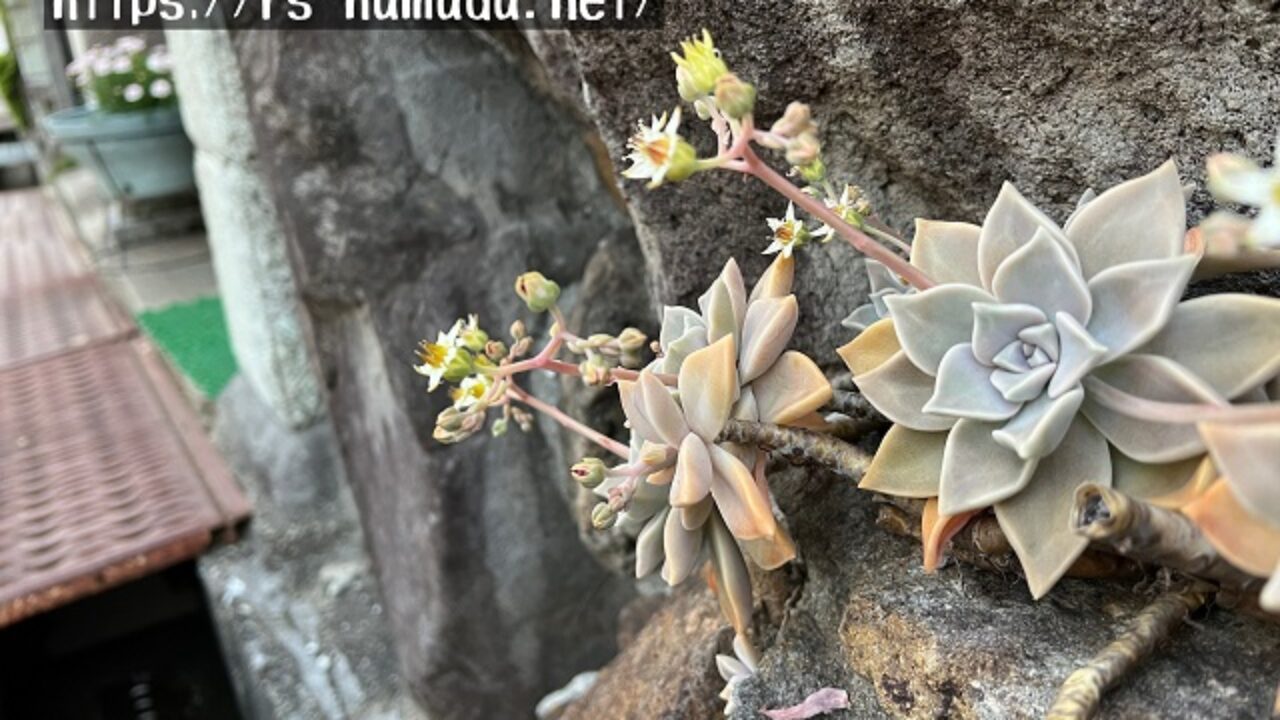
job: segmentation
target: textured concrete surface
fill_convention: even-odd
[[[247,114],[247,103],[227,32],[215,30],[169,32],[166,37],[175,61],[175,84],[182,99],[183,123],[196,148],[195,168],[212,255],[234,351],[240,370],[281,420],[293,428],[304,429],[323,418],[324,398],[307,340],[302,312],[279,218],[256,163],[257,149]]]
[[[626,238],[627,222],[599,174],[580,125],[536,83],[525,57],[483,35],[466,33],[246,33],[234,37],[262,166],[288,239],[330,397],[331,412],[386,604],[387,618],[406,682],[433,718],[527,717],[540,697],[611,657],[617,610],[633,593],[629,582],[607,575],[582,547],[560,489],[565,466],[557,432],[511,433],[498,441],[482,437],[452,448],[431,440],[435,414],[447,404],[443,392],[431,397],[411,367],[414,344],[471,311],[496,335],[526,313],[510,287],[516,274],[535,267],[572,289],[601,239]]]

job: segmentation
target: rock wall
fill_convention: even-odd
[[[909,234],[914,216],[980,222],[1003,181],[1010,180],[1061,220],[1085,187],[1103,189],[1175,157],[1186,181],[1203,182],[1203,158],[1222,149],[1269,158],[1277,127],[1274,102],[1280,90],[1280,9],[1266,3],[1031,2],[1015,0],[966,5],[942,0],[823,0],[738,2],[671,0],[662,31],[541,35],[531,43],[594,119],[619,170],[633,123],[679,103],[668,53],[684,37],[709,28],[732,69],[759,88],[758,116],[775,118],[790,99],[811,103],[836,180],[857,182],[890,224]],[[952,566],[933,578],[919,572],[919,546],[876,529],[873,500],[835,477],[800,472],[778,478],[774,490],[800,545],[801,558],[779,600],[778,579],[759,578],[764,602],[756,627],[768,646],[761,675],[741,689],[742,718],[756,717],[755,709],[792,704],[825,684],[849,690],[854,709],[831,717],[1038,717],[1067,673],[1098,650],[1136,608],[1132,587],[1068,581],[1041,603],[1032,603],[1019,578]],[[765,265],[766,217],[779,217],[786,203],[757,183],[722,173],[647,192],[639,182],[624,184],[655,300],[690,304],[732,254],[752,277]],[[1108,717],[1251,717],[1264,715],[1272,698],[1280,648],[1277,627],[1221,611],[1185,633],[1104,704]],[[858,261],[847,247],[835,244],[805,251],[796,275],[802,316],[796,344],[836,370],[835,347],[849,339],[837,322],[863,299],[866,290]],[[618,683],[608,671],[577,708],[585,716],[676,716],[689,707],[661,691]],[[683,641],[658,625],[624,651],[613,667],[626,668],[638,658],[682,668]],[[1260,273],[1213,285],[1276,294],[1276,275]],[[688,136],[707,154],[713,139],[687,112]],[[1210,199],[1197,188],[1192,219],[1202,217]],[[692,667],[672,684],[698,682],[702,668]]]
[[[618,609],[634,593],[629,582],[606,574],[581,546],[561,490],[567,462],[553,427],[445,448],[430,439],[435,415],[447,403],[443,393],[426,396],[425,381],[411,370],[415,343],[474,311],[496,336],[525,311],[511,289],[516,274],[535,267],[565,284],[570,297],[600,241],[632,243],[626,216],[612,197],[587,140],[591,133],[552,97],[518,40],[464,32],[275,33],[250,31],[233,38],[263,168],[290,245],[299,286],[309,317],[345,465],[377,570],[394,643],[408,685],[433,718],[528,717],[540,696],[611,657]],[[538,389],[555,397],[555,382]]]

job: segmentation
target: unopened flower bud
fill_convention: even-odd
[[[460,335],[460,342],[462,346],[473,352],[480,352],[484,351],[489,340],[489,337],[486,332],[478,328],[466,328]]]
[[[725,114],[734,119],[739,119],[753,112],[756,98],[756,90],[752,85],[743,81],[732,73],[725,73],[717,80],[714,94],[717,104]]]
[[[671,56],[677,65],[677,85],[682,98],[690,102],[713,92],[717,79],[729,71],[727,66],[721,58],[708,31],[704,30],[700,39],[691,38],[681,42],[682,55],[673,52]]]
[[[612,367],[606,358],[597,354],[589,355],[587,360],[579,364],[579,372],[585,385],[596,387],[603,386],[609,382]]]
[[[678,92],[682,99],[688,102],[696,102],[701,97],[693,75],[687,67],[678,64],[675,74]]]
[[[509,422],[507,418],[501,418],[494,422],[491,428],[491,433],[493,437],[499,437],[505,434],[508,430],[509,426]]]
[[[508,348],[505,343],[497,340],[491,340],[486,343],[484,350],[484,355],[492,361],[496,362],[506,356]]]
[[[786,161],[797,167],[804,167],[810,165],[820,157],[821,145],[815,133],[805,132],[795,137],[786,144]]]
[[[527,329],[525,323],[521,320],[516,320],[511,324],[509,332],[513,340],[520,340],[527,336]]]
[[[459,348],[454,356],[446,366],[443,377],[447,381],[456,383],[461,381],[470,375],[475,371],[475,364],[473,356],[466,350]]]
[[[593,489],[597,487],[604,481],[607,469],[603,461],[598,458],[588,457],[573,465],[570,471],[572,477],[578,484],[587,489]]]
[[[602,349],[614,341],[614,337],[610,335],[602,333],[598,333],[590,335],[586,339],[586,347],[593,350],[597,350]]]
[[[657,467],[666,464],[670,458],[671,450],[668,446],[663,444],[645,441],[640,448],[639,459],[642,463],[653,467]]]
[[[801,177],[809,184],[817,184],[822,182],[826,176],[826,170],[825,165],[820,157],[809,164],[797,168]]]
[[[525,336],[517,341],[512,348],[511,353],[512,357],[518,358],[526,355],[531,349],[533,342],[533,337]]]
[[[812,120],[809,105],[798,102],[792,102],[787,107],[783,116],[772,125],[771,132],[776,135],[787,138],[795,137],[804,133],[811,133],[816,131],[816,126]]]
[[[437,416],[436,423],[437,430],[441,429],[452,432],[461,429],[463,422],[463,413],[452,407],[448,407]]]
[[[610,528],[615,524],[617,517],[617,512],[611,508],[608,504],[603,502],[596,505],[593,509],[591,516],[591,522],[593,527],[598,530],[606,530]]]
[[[627,327],[617,336],[618,345],[621,351],[625,353],[633,353],[640,352],[646,345],[648,338],[644,333],[633,327]]]
[[[548,279],[540,273],[535,271],[530,271],[518,277],[515,283],[515,291],[520,298],[525,301],[530,310],[536,313],[545,312],[555,305],[560,295],[560,287],[555,282]]]

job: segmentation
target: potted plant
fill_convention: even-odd
[[[51,114],[42,120],[44,129],[77,161],[94,169],[110,198],[124,203],[189,194],[195,189],[192,165],[193,148],[182,127],[171,72],[171,59],[164,45],[148,47],[142,39],[127,35],[108,45],[96,45],[68,66],[67,72],[84,94],[87,104]]]

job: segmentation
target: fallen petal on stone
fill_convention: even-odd
[[[1198,262],[1197,255],[1182,255],[1171,258],[1134,262],[1109,268],[1100,272],[1089,281],[1089,289],[1094,301],[1093,313],[1087,326],[1089,334],[1109,350],[1103,361],[1126,354],[1151,339],[1165,326],[1179,301]]]
[[[968,223],[934,221],[917,218],[911,254],[911,263],[939,284],[958,283],[979,287],[983,286],[978,270],[978,246],[981,228]]]
[[[680,369],[678,380],[678,386],[686,420],[691,430],[708,442],[715,441],[728,418],[738,390],[735,344],[731,336],[726,336],[713,344],[688,356]]]
[[[1037,459],[1024,460],[994,440],[992,434],[999,425],[973,420],[960,420],[947,437],[939,487],[939,512],[945,515],[956,515],[990,506],[1023,491],[1036,468]]]
[[[899,497],[918,498],[930,498],[938,495],[947,434],[943,432],[920,432],[895,423],[888,431],[859,485],[860,489]]]
[[[941,360],[948,350],[956,345],[970,342],[974,335],[974,303],[991,303],[993,298],[981,288],[965,285],[954,284],[937,286],[919,293],[891,295],[885,298],[901,346],[915,365],[927,374],[937,374]]]
[[[747,384],[769,369],[785,349],[794,331],[799,315],[798,305],[794,294],[782,297],[758,300],[748,307],[743,327],[742,344],[739,361],[740,383]]]
[[[984,364],[991,365],[997,356],[1015,341],[1020,339],[1020,333],[1029,328],[1047,323],[1048,318],[1039,308],[1028,304],[983,302],[973,304],[974,321],[971,339],[975,357]],[[1056,339],[1056,330],[1051,327]]]
[[[1023,460],[1041,458],[1053,452],[1062,441],[1077,414],[1084,398],[1084,389],[1078,387],[1056,398],[1044,394],[1026,405],[1002,427],[992,434],[995,441],[1015,452]]]
[[[1078,253],[1084,277],[1088,279],[1109,268],[1137,261],[1165,259],[1181,254],[1186,230],[1185,202],[1177,169],[1173,161],[1168,161],[1150,174],[1125,182],[1106,191],[1084,206],[1073,220],[1067,235]]]
[[[1021,406],[1004,399],[991,381],[992,368],[982,364],[974,357],[971,344],[963,343],[954,347],[946,353],[939,368],[933,395],[923,409],[926,413],[947,415],[951,417],[990,421],[1004,420],[1013,416]]]
[[[1003,303],[1016,303],[1032,305],[1039,308],[1051,319],[1061,312],[1067,313],[1083,323],[1088,321],[1092,308],[1092,300],[1087,286],[1074,260],[1061,242],[1056,241],[1047,229],[1039,229],[1031,240],[1006,258],[994,275],[992,282],[993,293]]]
[[[830,401],[833,393],[830,383],[817,365],[803,353],[788,350],[767,371],[751,385],[760,420],[767,423],[789,424],[813,412]]]
[[[1108,488],[1111,484],[1110,455],[1105,438],[1085,419],[1077,418],[1058,449],[1040,462],[1025,490],[995,505],[996,516],[1020,561],[1033,597],[1039,599],[1050,590],[1087,547],[1088,541],[1069,526],[1076,488],[1083,483],[1092,482]]]
[[[1244,294],[1215,294],[1180,303],[1173,311],[1167,324],[1150,342],[1141,348],[1141,352],[1167,357],[1177,362],[1205,381],[1223,397],[1234,398],[1280,374],[1280,300]]]
[[[806,720],[838,710],[850,708],[847,692],[843,689],[831,688],[824,688],[809,695],[804,701],[797,705],[785,708],[772,710],[760,710],[763,714],[771,720]]]

